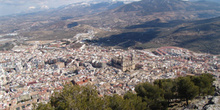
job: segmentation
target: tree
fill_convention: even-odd
[[[70,85],[65,85],[63,90],[60,92],[56,92],[51,96],[50,101],[48,104],[44,104],[40,103],[37,107],[36,110],[81,110],[104,110],[102,109],[109,110],[133,110],[137,110],[141,109],[142,110],[146,109],[146,102],[142,102],[142,98],[136,95],[137,94],[127,93],[124,99],[123,96],[118,96],[120,95],[115,94],[112,96],[104,96],[102,97],[98,96],[98,93],[94,87],[95,86],[80,86],[69,84]]]
[[[187,105],[188,105],[188,101],[192,99],[196,96],[198,95],[199,88],[196,86],[194,84],[190,79],[189,77],[180,77],[178,78],[177,87],[178,85],[177,89],[179,97],[186,100]]]
[[[52,108],[51,104],[48,103],[48,104],[39,103],[37,107],[37,109],[35,104],[34,107],[35,109],[40,110],[53,110],[53,106]]]
[[[139,84],[135,87],[135,91],[137,92],[137,95],[142,97],[154,100],[161,100],[163,97],[163,93],[162,89],[161,89],[157,86],[155,86],[147,82]]]
[[[124,110],[126,106],[124,105],[126,105],[124,99],[120,96],[116,94],[112,95],[114,96],[107,96],[107,100],[108,98],[110,102],[109,107],[113,110]]]
[[[143,101],[147,102],[148,106],[148,108],[156,110],[166,109],[167,107],[167,105],[165,101],[164,100],[164,94],[163,90],[158,87],[158,86],[151,84],[147,82],[139,84],[135,87],[135,91],[136,91],[138,96],[142,97]]]
[[[38,105],[37,110],[40,110],[51,106],[53,108],[56,110],[67,110],[71,109],[78,110],[84,110],[88,109],[97,110],[107,109],[108,107],[108,104],[106,107],[105,105],[109,103],[105,103],[105,101],[103,101],[101,97],[98,96],[98,92],[95,90],[93,86],[81,86],[69,84],[70,85],[65,85],[65,86],[61,93],[60,91],[59,93],[57,92],[52,95],[48,104],[44,105],[42,104]]]
[[[202,95],[204,96],[205,95],[213,95],[214,93],[215,88],[212,86],[214,79],[212,75],[210,74],[203,74],[199,76],[191,77],[191,78],[195,85],[199,87],[199,95],[203,94]]]
[[[50,101],[46,104],[39,103],[36,109],[37,110],[93,110],[104,110],[102,109],[109,110],[144,110],[148,109],[157,110],[163,110],[168,108],[169,103],[171,99],[180,98],[186,100],[188,106],[188,101],[196,97],[200,93],[204,95],[214,92],[212,85],[214,80],[212,75],[208,74],[204,74],[200,76],[180,77],[176,79],[163,79],[157,80],[152,84],[147,82],[138,84],[135,88],[136,94],[131,92],[127,92],[124,96],[120,96],[114,93],[113,96],[102,96],[104,97],[99,96],[97,91],[94,86],[89,85],[85,86],[81,86],[69,84],[64,86],[64,89],[60,92],[56,92],[51,96]]]
[[[175,98],[176,89],[176,85],[173,79],[159,79],[154,81],[154,85],[156,85],[164,91],[164,99],[166,99],[169,106],[170,100]]]
[[[125,101],[129,103],[129,105],[133,105],[134,109],[135,110],[143,110],[147,109],[147,103],[142,101],[142,98],[131,92],[127,92],[124,96]]]

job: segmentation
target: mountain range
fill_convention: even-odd
[[[76,34],[86,32],[89,30],[93,30],[96,32],[95,39],[88,41],[99,45],[108,46],[113,46],[119,48],[126,48],[130,47],[138,49],[153,48],[170,45],[182,47],[200,52],[206,52],[214,54],[220,54],[219,44],[220,38],[220,5],[215,0],[209,1],[201,0],[203,1],[173,0],[143,0],[126,4],[123,2],[102,2],[91,4],[74,4],[53,9],[41,12],[32,13],[23,15],[0,17],[0,33],[5,34],[3,33],[17,32],[25,37],[29,37],[30,40],[38,39],[39,40],[54,39],[71,38]]]
[[[93,26],[97,26],[99,27],[104,25],[108,27],[125,27],[131,25],[135,25],[139,23],[144,23],[144,22],[153,20],[158,18],[166,22],[166,21],[179,20],[189,20],[202,19],[216,17],[220,15],[220,8],[219,4],[212,2],[205,2],[207,1],[199,2],[188,2],[180,0],[143,0],[139,2],[135,2],[130,4],[124,5],[115,9],[105,12],[100,13],[97,15],[92,16],[91,18],[86,21],[84,19],[83,23],[89,24]],[[96,20],[99,19],[101,20]],[[104,22],[107,21],[109,22]]]

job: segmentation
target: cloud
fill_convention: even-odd
[[[0,4],[3,5],[20,5],[24,4],[26,0],[0,0]]]
[[[46,5],[42,5],[41,8],[42,9],[48,9],[50,8]]]
[[[36,7],[34,6],[30,6],[29,9],[36,9]]]

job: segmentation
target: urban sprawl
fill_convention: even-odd
[[[25,44],[15,46],[12,50],[0,52],[0,109],[30,109],[33,107],[33,103],[41,103],[39,102],[47,103],[52,94],[57,91],[61,91],[64,85],[68,83],[72,83],[78,85],[82,85],[91,84],[95,86],[98,91],[100,96],[107,95],[111,95],[115,93],[121,95],[125,94],[128,91],[134,91],[136,85],[143,82],[152,82],[157,79],[175,78],[180,76],[193,75],[198,75],[204,73],[210,73],[217,77],[220,72],[220,59],[216,56],[208,54],[197,53],[178,47],[163,47],[152,50],[140,50],[128,49],[126,50],[100,46],[86,43],[81,40],[71,39],[63,39],[65,40],[49,41],[29,41]]]

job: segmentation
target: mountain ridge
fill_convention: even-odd
[[[172,21],[168,23],[161,22],[159,19],[153,20],[153,21],[138,25],[134,26],[128,27],[124,30],[121,30],[121,33],[117,34],[110,35],[109,37],[100,38],[97,40],[91,41],[98,44],[102,44],[104,46],[113,46],[117,48],[127,48],[131,47],[136,49],[157,48],[163,46],[175,46],[189,49],[198,52],[202,52],[214,54],[220,54],[220,49],[219,51],[220,43],[219,45],[220,37],[220,17],[215,17],[217,18],[204,19],[206,20],[185,21],[181,22],[177,21]]]
[[[117,27],[119,26],[120,28],[125,26],[124,24],[129,23],[126,25],[133,25],[137,23],[141,23],[155,19],[159,18],[164,20],[165,21],[175,20],[180,19],[192,20],[199,19],[203,19],[213,17],[217,17],[220,13],[220,5],[211,3],[197,2],[191,2],[176,0],[142,0],[144,1],[135,2],[121,6],[115,9],[105,12],[103,12],[98,15],[95,15],[104,20],[112,21],[110,23],[105,25],[112,27]],[[110,16],[115,19],[118,19],[113,21],[109,18]],[[88,20],[90,20],[92,23],[93,19],[94,18],[92,18]],[[100,23],[94,21],[96,25]],[[119,24],[121,24],[120,20],[124,23],[121,25]],[[117,26],[111,26],[111,24],[115,25]],[[202,9],[205,8],[205,10]],[[96,18],[98,17],[93,17]]]
[[[96,32],[94,40],[90,42],[97,42],[104,45],[126,48],[131,47],[139,49],[146,48],[153,48],[165,45],[170,45],[183,47],[195,50],[200,50],[207,53],[208,47],[201,47],[204,49],[198,49],[202,42],[209,37],[218,40],[217,35],[219,35],[218,26],[214,25],[219,23],[220,10],[220,5],[205,1],[193,2],[178,0],[142,0],[144,1],[135,2],[128,4],[122,4],[121,2],[113,3],[102,3],[88,6],[86,5],[61,7],[50,12],[46,12],[39,14],[27,15],[23,17],[11,18],[8,20],[7,17],[0,21],[10,21],[0,26],[0,32],[4,33],[9,32],[16,32],[21,33],[21,35],[30,39],[54,39],[71,38],[78,33],[84,33],[89,30],[93,30]],[[192,45],[192,42],[197,42],[194,44],[198,44],[197,48],[192,49],[189,45]],[[213,53],[218,55],[220,50],[214,48]],[[210,32],[206,32],[205,27],[210,27]],[[211,40],[209,40],[205,43],[210,44]],[[198,30],[201,26],[200,33],[198,33]],[[200,45],[199,43],[195,40],[200,40]],[[193,37],[190,40],[188,36]],[[14,25],[9,23],[14,23]],[[218,43],[216,43],[218,48]]]

